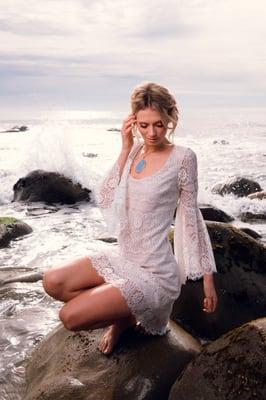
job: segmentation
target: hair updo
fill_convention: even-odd
[[[146,108],[151,108],[159,112],[162,118],[162,122],[166,129],[170,129],[169,137],[173,134],[177,125],[179,112],[178,111],[175,99],[173,95],[168,91],[168,89],[158,84],[151,82],[144,82],[137,86],[134,90],[131,96],[131,105],[132,113],[136,114],[137,112]],[[169,127],[169,123],[172,125]]]

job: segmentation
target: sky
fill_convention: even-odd
[[[130,94],[136,85],[144,81],[153,81],[167,86],[181,104],[193,107],[266,107],[266,21],[266,0],[172,0],[168,1],[156,0],[149,2],[137,0],[10,0],[0,2],[0,109],[26,109],[41,108],[111,110],[128,109]]]

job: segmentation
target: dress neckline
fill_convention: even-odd
[[[134,177],[129,173],[130,180],[131,179],[135,181],[141,181],[145,180],[149,178],[151,178],[158,175],[159,173],[165,169],[173,155],[174,152],[177,147],[174,143],[173,145],[173,147],[170,152],[170,153],[167,158],[163,165],[157,171],[150,175],[142,177],[143,178],[136,178]]]

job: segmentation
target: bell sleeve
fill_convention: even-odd
[[[121,177],[120,174],[120,167],[117,159],[110,169],[107,172],[104,177],[99,184],[96,190],[96,202],[103,216],[107,226],[107,230],[110,234],[115,235],[117,234],[117,220],[115,199],[117,195],[119,185]]]
[[[175,219],[174,240],[174,249],[175,257],[177,262],[182,284],[185,284],[187,279],[197,280],[205,274],[211,274],[217,271],[214,256],[210,239],[205,222],[197,204],[198,184],[197,159],[195,152],[191,149],[187,147],[182,161],[178,175],[178,187],[179,193]]]
[[[133,159],[139,147],[139,143],[134,143],[126,161],[122,172],[117,159],[100,183],[96,191],[96,202],[106,222],[108,232],[113,235],[118,236],[120,231],[126,222],[127,214],[126,204],[127,184],[130,167]]]
[[[115,192],[115,190],[119,184],[120,178],[120,168],[118,163],[118,159],[116,161],[107,173],[100,184],[97,191],[97,197],[96,195],[97,203],[98,205],[101,210],[102,211],[110,209],[114,200]]]

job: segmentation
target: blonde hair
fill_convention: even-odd
[[[136,114],[139,111],[149,107],[159,112],[161,116],[164,127],[171,130],[168,134],[170,138],[174,133],[175,129],[177,125],[178,119],[179,114],[174,96],[169,92],[167,88],[156,83],[150,82],[144,82],[136,86],[131,96],[131,105],[132,113]],[[173,125],[169,128],[169,121]],[[135,126],[135,133],[137,133],[137,129]]]

